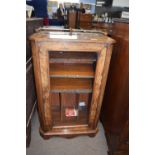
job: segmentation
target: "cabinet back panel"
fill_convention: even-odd
[[[91,98],[92,94],[90,93],[55,93],[51,93],[51,97],[52,111],[52,115],[54,126],[71,125],[78,124],[80,125],[89,123],[88,122],[88,116],[90,105]],[[78,115],[76,116],[67,117],[65,112],[67,111],[65,110],[69,108],[71,109],[75,109],[78,111]]]
[[[54,51],[51,51],[49,52],[50,58],[69,58],[67,59],[73,58],[78,59],[79,57],[79,59],[83,58],[88,59],[88,58],[94,60],[96,60],[97,57],[95,51],[94,53],[90,52],[68,52],[62,51],[58,52]]]

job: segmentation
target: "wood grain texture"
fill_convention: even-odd
[[[64,43],[57,41],[55,41],[49,42],[45,40],[45,43],[40,43],[40,44],[43,48],[47,48],[48,51],[67,51],[74,52],[78,49],[79,52],[93,52],[95,51],[100,52],[102,50],[103,44],[103,43],[98,44],[98,46],[96,46],[96,43],[92,43],[88,45],[90,46],[84,46],[87,44],[83,42],[79,43],[78,41],[77,43],[66,41],[62,42]]]
[[[98,58],[96,68],[94,83],[93,88],[93,92],[91,104],[91,108],[89,118],[89,126],[91,127],[95,127],[95,124],[94,124],[97,108],[98,104],[98,100],[100,93],[102,78],[102,76],[104,65],[106,54],[106,50],[108,50],[104,47],[101,52],[102,53],[98,54]]]
[[[39,50],[37,45],[35,41],[31,41],[32,51],[33,64],[34,68],[35,81],[36,85],[37,96],[38,104],[38,111],[40,123],[42,127],[43,130],[47,130],[45,128],[45,120],[43,107],[42,100],[42,89],[41,80],[40,69],[39,54]]]
[[[92,63],[96,62],[97,57],[95,52],[93,53],[87,52],[83,53],[85,52],[76,52],[76,54],[73,52],[66,52],[62,51],[60,52],[56,52],[52,51],[54,52],[49,52],[50,54],[50,63],[55,63],[53,64],[58,63],[69,64],[71,63],[72,64],[76,63],[75,64],[79,63],[77,64],[94,64]]]
[[[91,29],[92,27],[92,21],[93,17],[92,14],[87,14],[79,13],[79,27],[82,29]]]
[[[74,127],[60,128],[54,128],[50,131],[49,131],[45,133],[40,127],[40,133],[43,138],[47,138],[53,136],[62,136],[66,137],[70,135],[70,136],[74,136],[87,135],[93,136],[97,134],[98,130],[98,128],[94,129],[89,129],[88,127],[84,127],[76,126],[78,127]]]
[[[92,28],[94,28],[98,30],[100,30],[104,32],[106,33],[104,34],[108,34],[106,35],[111,34],[113,28],[113,24],[109,23],[97,22],[96,23],[92,23]]]
[[[104,63],[104,65],[102,73],[102,80],[101,84],[102,82],[100,89],[100,93],[98,101],[97,109],[96,113],[94,126],[96,126],[98,122],[100,114],[100,112],[102,104],[104,93],[107,80],[107,79],[109,68],[111,58],[112,50],[113,47],[111,46],[110,45],[107,49],[105,58]]]
[[[90,79],[83,79],[75,78],[77,79],[73,78],[52,78],[50,79],[51,83],[50,81],[51,85],[50,90],[52,92],[72,92],[77,93],[75,92],[79,93],[82,92],[80,93],[92,92],[92,80]]]
[[[113,38],[115,38],[117,42],[114,47],[113,53],[112,55],[108,78],[104,97],[101,117],[103,121],[105,129],[110,132],[116,133],[120,133],[123,127],[127,119],[128,121],[129,91],[129,43],[127,39],[128,37],[128,31],[125,31],[127,28],[122,27],[124,26],[128,27],[128,24],[124,25],[118,24],[115,29],[115,27],[114,26],[114,31]],[[121,32],[124,31],[126,32]]]
[[[108,144],[109,148],[109,154],[112,155],[125,155],[129,154],[129,126],[128,122],[129,116],[129,25],[124,23],[114,23],[112,29],[112,37],[116,40],[116,44],[114,45],[109,71],[104,97],[101,112],[101,120],[105,129]]]
[[[76,28],[76,12],[69,11],[68,16],[69,17],[68,22],[68,27],[71,28]]]
[[[43,105],[45,118],[46,128],[50,129],[52,126],[52,121],[51,108],[51,104],[49,104],[50,102],[50,87],[49,70],[49,61],[48,52],[45,50],[41,48],[40,47],[39,54],[40,65],[41,79],[42,91],[43,97],[42,95]]]
[[[39,102],[38,105],[40,119],[41,121],[40,132],[43,137],[48,139],[51,136],[59,135],[64,136],[71,136],[84,135],[95,136],[98,130],[97,125],[98,119],[102,101],[102,97],[104,90],[111,55],[112,47],[114,40],[103,35],[99,34],[93,34],[84,33],[86,34],[77,33],[77,40],[51,39],[49,38],[48,33],[44,32],[34,34],[31,38],[35,71],[35,75],[37,88],[37,94]],[[78,115],[68,117],[65,113],[66,108],[71,108],[78,109]],[[85,102],[85,107],[83,110],[79,108],[79,102]],[[80,58],[83,61],[80,64]],[[88,60],[85,64],[84,60]],[[68,63],[66,63],[68,58]]]
[[[94,78],[94,72],[93,65],[91,64],[65,64],[60,63],[58,64],[51,64],[50,67],[50,77],[62,77],[66,78],[64,77],[75,78]]]

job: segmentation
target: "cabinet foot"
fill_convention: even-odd
[[[46,135],[45,135],[40,132],[40,136],[45,140],[49,140],[51,137],[52,136]]]
[[[91,134],[88,136],[92,138],[95,137],[97,133],[92,133],[94,134]]]

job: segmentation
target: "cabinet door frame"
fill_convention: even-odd
[[[54,47],[56,47],[56,43],[50,44],[45,42],[38,42],[32,41],[32,45],[33,59],[35,76],[38,100],[38,106],[39,116],[41,124],[41,129],[46,132],[47,131],[52,130],[53,126],[52,123],[52,114],[50,98],[50,87],[49,66],[49,51],[54,51]],[[95,52],[98,54],[97,62],[96,66],[94,83],[93,88],[92,98],[89,112],[88,127],[90,129],[96,129],[99,118],[100,108],[101,110],[102,101],[104,93],[105,86],[107,78],[107,74],[109,66],[111,55],[112,49],[112,45],[102,44],[98,44],[96,52],[94,50],[96,46],[91,49],[91,48],[87,46],[87,48],[85,45],[83,52]],[[66,45],[68,44],[64,44],[61,48],[61,45],[57,50],[63,51],[64,49],[64,45],[66,46],[65,51],[68,52],[72,50],[72,51],[76,52],[75,49],[73,49],[69,46]],[[74,48],[77,47],[79,43],[74,43]],[[78,49],[77,53],[81,51],[82,51],[82,47],[80,47],[80,51]]]
[[[99,116],[101,108],[103,96],[104,96],[104,92],[106,83],[107,77],[109,66],[110,61],[112,52],[112,46],[104,46],[102,50],[98,53],[98,57],[96,67],[94,83],[93,90],[92,98],[91,103],[89,118],[89,127],[93,129],[95,129],[99,120]]]

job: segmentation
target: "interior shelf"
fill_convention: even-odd
[[[92,91],[92,86],[93,84],[92,79],[76,78],[50,78],[50,84],[51,92],[57,93],[61,92],[74,93],[91,93]]]
[[[71,78],[94,78],[94,73],[93,64],[77,64],[79,65],[75,64],[65,64],[59,63],[61,64],[50,64],[50,77],[64,77],[68,78],[66,77]]]
[[[50,61],[50,63],[82,63],[91,64],[97,60],[94,59],[85,59],[83,58],[79,59],[69,58],[71,59],[63,58],[51,58]]]
[[[74,52],[52,52],[51,51],[50,56],[49,62],[52,63],[80,63],[91,64],[95,62],[96,62],[96,55],[95,53],[83,52],[85,53],[77,52],[76,51],[76,55]]]

